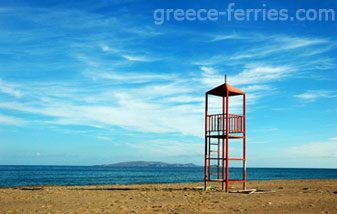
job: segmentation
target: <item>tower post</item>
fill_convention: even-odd
[[[208,113],[208,95],[206,92],[205,99],[205,119],[206,117],[205,124],[205,168],[204,170],[205,174],[204,187],[205,185],[204,189],[207,190],[207,184],[208,176],[207,163],[208,159],[207,152],[208,142],[207,135],[208,119],[207,121]]]

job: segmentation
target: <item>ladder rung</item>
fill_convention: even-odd
[[[210,143],[210,145],[220,145],[218,144]]]
[[[220,167],[217,165],[210,165],[210,167]]]
[[[207,181],[214,182],[226,182],[226,179],[212,179],[208,178]],[[228,183],[234,183],[238,182],[241,183],[242,182],[243,183],[247,181],[245,180],[229,180]]]
[[[223,179],[209,179],[206,181],[215,182],[224,182],[227,180]]]
[[[210,152],[213,152],[218,153],[218,151],[214,150],[210,150]]]
[[[209,173],[212,175],[218,175],[218,173]]]
[[[230,183],[241,182],[246,182],[246,180],[229,180],[228,182]]]

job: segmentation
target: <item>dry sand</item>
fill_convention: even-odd
[[[248,182],[247,186],[250,188],[267,189],[277,191],[274,193],[256,194],[226,193],[220,190],[203,191],[201,190],[194,190],[193,187],[202,186],[202,183],[177,184],[157,184],[123,185],[85,186],[55,186],[0,188],[0,213],[107,213],[337,213],[337,180],[277,180],[275,181],[256,181]],[[240,184],[232,184],[231,190],[237,189]]]

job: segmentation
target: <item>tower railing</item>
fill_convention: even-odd
[[[225,133],[227,131],[226,122],[226,114],[213,114],[211,115],[207,115],[206,118],[206,133],[209,135],[213,133],[217,133],[217,134],[221,133]],[[228,114],[228,132],[231,133],[244,133],[244,116],[242,115],[232,114]]]

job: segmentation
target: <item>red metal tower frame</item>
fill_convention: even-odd
[[[207,190],[207,182],[222,182],[222,190],[226,184],[226,192],[228,192],[229,183],[238,182],[243,182],[243,189],[246,189],[246,93],[226,83],[225,79],[225,83],[207,92],[205,98],[205,181],[204,179],[205,190]],[[229,180],[229,161],[243,161],[243,180]],[[229,139],[242,139],[243,145],[243,158],[229,158]],[[239,95],[243,96],[243,115],[231,114],[229,112],[229,97]],[[222,113],[209,115],[208,112],[208,96],[210,95],[222,97]],[[212,157],[213,153],[217,154],[217,157]],[[215,173],[213,169],[218,169]],[[215,175],[216,179],[211,177]]]

